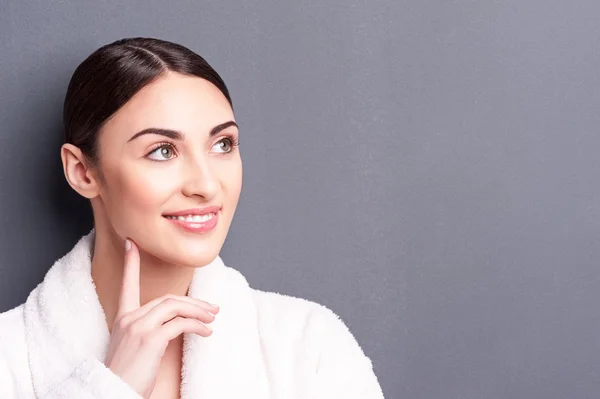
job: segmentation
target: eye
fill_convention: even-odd
[[[155,158],[151,157],[149,158],[155,161],[160,161],[160,162],[169,160],[170,159],[174,156],[174,147],[169,143],[160,143],[159,146],[154,149],[149,153],[148,152],[147,156],[151,156],[153,154],[158,154],[159,158]]]
[[[234,151],[234,150],[238,145],[238,141],[236,137],[234,136],[227,136],[222,139],[215,144],[215,146],[224,151],[219,151],[217,152],[229,153]]]

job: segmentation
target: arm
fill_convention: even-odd
[[[111,399],[115,398],[124,399],[141,399],[141,396],[96,358],[89,358],[80,363],[67,378],[56,385],[49,391],[41,395],[40,399]],[[33,389],[31,386],[19,387],[17,380],[13,374],[4,357],[0,357],[0,399],[32,399],[36,396],[32,393]],[[50,361],[47,367],[52,367]]]
[[[89,357],[80,363],[66,379],[52,387],[49,392],[45,393],[40,397],[43,399],[65,399],[69,398],[88,399],[107,399],[111,398],[130,399],[139,399],[143,398],[118,376],[105,366],[101,361],[94,357]]]
[[[4,357],[0,357],[0,398],[13,399],[17,399],[15,388],[15,384],[8,366],[5,361]],[[1,350],[0,355],[2,355]]]
[[[320,349],[316,373],[316,397],[323,399],[343,398],[348,399],[384,399],[383,393],[373,369],[371,360],[367,357],[350,331],[342,320],[333,312],[325,307],[318,317],[318,330],[321,336]]]

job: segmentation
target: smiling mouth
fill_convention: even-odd
[[[201,234],[207,233],[214,230],[218,223],[219,219],[219,212],[211,212],[203,215],[194,214],[184,215],[163,215],[164,218],[168,220],[170,224],[174,225],[188,232]]]
[[[194,215],[178,216],[174,216],[164,215],[165,218],[172,220],[176,220],[188,222],[193,223],[204,223],[212,219],[215,215],[215,213],[208,213],[210,214],[200,215]]]

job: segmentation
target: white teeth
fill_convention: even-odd
[[[214,216],[214,212],[209,214],[203,215],[198,215],[176,216],[166,216],[167,218],[175,220],[179,220],[189,222],[201,223],[210,220]]]

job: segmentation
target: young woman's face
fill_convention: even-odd
[[[227,235],[238,201],[242,184],[242,164],[237,144],[238,132],[231,106],[218,88],[204,79],[173,73],[169,73],[141,90],[106,123],[99,135],[100,163],[104,181],[100,190],[101,212],[114,231],[122,237],[131,237],[145,252],[171,263],[194,267],[206,265],[218,255]],[[183,211],[210,207],[218,207],[216,226],[206,233],[189,231],[165,217]],[[159,129],[171,131],[170,136],[179,134],[182,138],[166,137],[157,133]],[[155,133],[135,135],[147,129],[156,129]],[[198,219],[192,222],[198,224]]]

